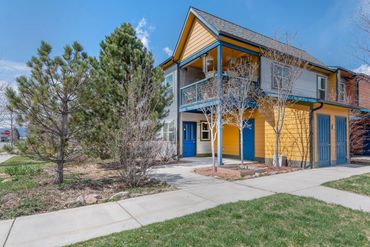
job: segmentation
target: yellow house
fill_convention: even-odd
[[[222,83],[222,78],[230,76],[226,71],[233,59],[247,56],[258,63],[258,72],[253,79],[258,87],[264,92],[274,94],[274,89],[271,75],[273,70],[278,69],[281,65],[263,55],[263,49],[279,49],[281,43],[273,39],[192,7],[188,12],[175,49],[172,56],[160,65],[165,73],[165,82],[174,95],[174,102],[169,108],[169,115],[165,120],[165,126],[162,132],[164,139],[172,142],[176,146],[179,157],[207,156],[211,154],[210,130],[200,109],[206,105],[217,104],[217,101],[206,100],[199,92],[200,88],[212,80],[217,80],[218,88]],[[345,164],[349,159],[349,143],[348,124],[350,111],[354,106],[350,105],[347,100],[348,90],[346,78],[342,78],[338,68],[328,67],[305,51],[292,46],[288,49],[293,53],[299,51],[309,66],[295,82],[290,95],[296,103],[287,107],[285,120],[280,140],[280,154],[286,157],[287,165],[306,167],[318,167]],[[239,157],[242,151],[245,159],[266,162],[272,162],[274,152],[275,136],[271,116],[267,118],[258,107],[253,112],[249,127],[243,130],[243,147],[241,151],[239,129],[229,125],[223,125],[219,122],[218,129],[219,135],[216,142],[218,164],[222,165],[222,156]]]

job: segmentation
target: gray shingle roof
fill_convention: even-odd
[[[216,29],[219,34],[225,33],[230,35],[252,43],[258,46],[266,47],[267,48],[280,50],[281,46],[282,47],[280,42],[271,38],[248,29],[213,15],[192,7],[191,9],[202,18],[210,25],[215,29]],[[297,54],[297,52],[301,53],[302,58],[311,63],[325,67],[327,66],[321,62],[317,59],[305,51],[292,46],[291,47],[291,55]],[[283,52],[289,52],[288,50]]]

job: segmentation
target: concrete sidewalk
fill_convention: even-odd
[[[310,196],[333,203],[337,203],[345,206],[359,208],[370,211],[363,203],[369,203],[370,198],[356,195],[352,197],[350,193],[334,190],[337,196],[331,196],[331,192],[320,186],[321,183],[363,173],[370,172],[370,167],[353,168],[349,167],[340,167],[310,170],[234,182],[229,182],[209,177],[201,176],[191,172],[194,167],[193,163],[186,163],[155,169],[155,176],[177,186],[179,190],[124,200],[116,202],[112,202],[36,215],[20,217],[15,220],[0,221],[0,245],[9,246],[59,246],[81,241],[108,234],[136,228],[141,226],[174,218],[217,206],[221,204],[241,200],[250,200],[271,195],[278,192],[283,192],[305,196]],[[197,165],[207,165],[201,163]]]
[[[0,166],[1,164],[2,163],[15,156],[15,155],[4,153],[0,153]]]

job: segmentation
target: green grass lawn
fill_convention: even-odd
[[[74,245],[75,246],[370,246],[370,215],[366,213],[328,204],[317,200],[283,194],[280,194],[249,201],[243,201],[224,205],[187,216],[146,226],[142,228],[114,234]]]
[[[348,191],[356,193],[365,195],[370,196],[370,173],[359,175],[358,175],[347,178],[334,181],[322,184],[325,186],[331,187],[336,189]]]

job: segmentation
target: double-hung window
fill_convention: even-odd
[[[272,88],[275,89],[282,89],[287,87],[290,82],[291,70],[292,69],[288,66],[276,63],[273,63],[272,66]]]
[[[200,122],[200,140],[203,141],[209,141],[210,139],[210,131],[209,126],[207,122]]]
[[[172,143],[176,142],[175,141],[175,122],[174,120],[170,122],[165,122],[162,128],[162,136],[163,141],[168,141]]]
[[[344,80],[340,80],[338,86],[338,101],[343,102],[347,101],[346,100],[346,94],[347,96],[346,89],[346,84]]]
[[[174,87],[174,74],[172,73],[170,74],[169,74],[165,77],[164,84],[167,88],[167,92],[168,96],[173,95]]]
[[[317,84],[318,92],[318,98],[322,100],[326,100],[327,98],[327,90],[328,86],[327,83],[327,79],[325,77],[321,76],[317,76],[317,80],[318,86]]]

